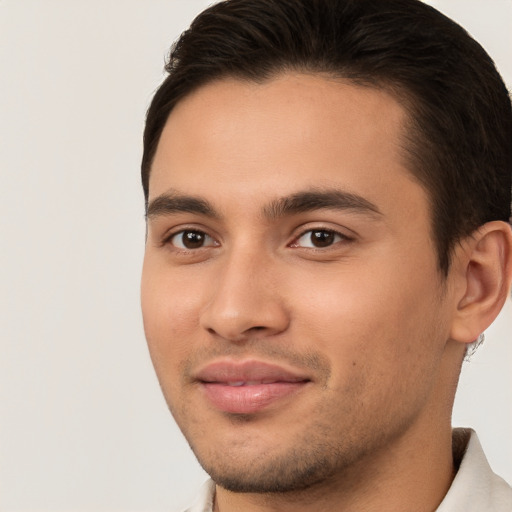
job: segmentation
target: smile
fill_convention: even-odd
[[[198,373],[197,378],[208,402],[215,408],[225,413],[238,414],[255,414],[302,390],[312,379],[281,367],[257,361],[248,361],[240,363],[226,361],[211,364]]]

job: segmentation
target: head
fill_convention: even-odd
[[[445,275],[449,268],[451,250],[458,240],[492,219],[509,222],[511,216],[512,162],[512,111],[508,92],[491,59],[480,45],[467,34],[464,29],[432,8],[416,0],[387,0],[376,2],[370,0],[320,1],[231,0],[214,5],[202,13],[174,45],[166,68],[169,74],[155,95],[147,114],[142,165],[142,183],[147,201],[151,165],[166,120],[177,103],[196,89],[218,79],[229,77],[260,83],[287,71],[315,73],[346,79],[357,85],[386,90],[408,111],[408,134],[404,143],[410,172],[428,193],[432,218],[432,236],[438,255],[440,269]]]
[[[512,280],[510,218],[512,116],[509,96],[489,57],[462,29],[430,7],[414,0],[227,0],[204,11],[173,47],[166,78],[149,108],[145,132],[142,174],[149,223],[142,289],[144,324],[153,362],[171,411],[205,469],[223,486],[234,491],[266,493],[300,490],[342,477],[346,488],[361,482],[361,467],[378,475],[388,463],[391,452],[404,472],[410,449],[429,449],[428,433],[449,430],[451,406],[465,347],[497,316]]]

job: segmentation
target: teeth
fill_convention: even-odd
[[[245,386],[252,386],[264,384],[270,384],[275,382],[275,380],[252,380],[250,381],[236,381],[228,382],[229,387],[230,386],[236,387]]]

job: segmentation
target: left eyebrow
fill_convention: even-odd
[[[379,217],[383,215],[377,206],[363,197],[356,194],[336,189],[329,189],[327,190],[321,190],[303,191],[271,201],[263,210],[265,217],[271,219],[323,209],[341,210],[364,214],[373,217]]]

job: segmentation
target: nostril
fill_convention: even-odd
[[[229,337],[229,338],[234,340],[241,341],[249,336],[250,338],[250,334],[253,333],[264,331],[267,329],[265,326],[254,326],[246,330],[242,333],[237,333],[237,335],[232,334],[230,337],[226,332],[224,335]],[[208,326],[207,331],[209,334],[214,336],[221,335],[215,328],[209,327]]]

